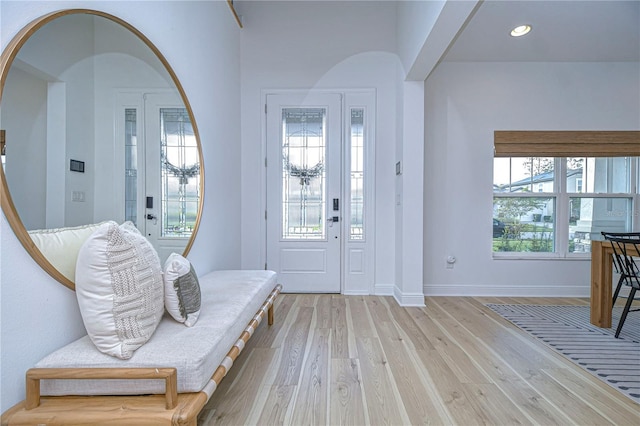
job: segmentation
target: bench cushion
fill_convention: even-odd
[[[201,313],[197,323],[191,328],[175,321],[166,313],[151,339],[136,351],[130,359],[122,360],[99,352],[86,335],[40,360],[36,367],[41,368],[97,368],[176,367],[178,379],[178,393],[195,392],[202,390],[234,344],[276,285],[276,274],[271,271],[214,271],[199,278],[202,295]],[[159,380],[43,380],[41,384],[41,395],[128,395],[158,393],[164,393],[164,382]]]

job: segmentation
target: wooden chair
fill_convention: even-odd
[[[640,253],[640,238],[636,236],[629,237],[627,234],[622,236],[610,236],[606,239],[611,243],[616,261],[621,269],[621,279],[624,284],[630,287],[629,294],[619,322],[616,330],[615,337],[618,338],[627,316],[630,311],[640,311],[640,309],[630,309],[632,305],[637,290],[640,290],[640,269],[638,265]]]

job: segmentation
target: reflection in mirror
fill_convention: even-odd
[[[173,73],[157,50],[139,33],[127,24],[109,15],[86,10],[62,12],[42,25],[23,42],[14,58],[8,50],[2,53],[3,86],[1,93],[0,124],[6,143],[2,176],[8,189],[15,212],[3,202],[3,208],[17,235],[27,229],[34,237],[36,244],[44,230],[74,227],[110,220],[121,222],[129,219],[153,243],[163,261],[172,252],[187,253],[198,226],[202,190],[200,145],[190,109],[183,92]],[[47,254],[46,250],[38,250],[21,240],[37,262],[42,255],[55,267],[56,255]],[[51,273],[69,287],[73,287],[73,274],[58,271],[63,278]],[[11,221],[14,212],[17,220]]]

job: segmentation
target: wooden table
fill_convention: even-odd
[[[591,281],[590,304],[590,322],[598,327],[607,328],[611,328],[612,296],[612,277],[613,279],[612,257],[613,249],[610,242],[602,241],[591,241]]]
[[[591,240],[591,288],[590,311],[590,321],[592,324],[602,328],[610,328],[612,324],[612,301],[613,257],[612,259],[613,249],[610,242],[606,241],[597,241]],[[627,252],[635,256],[640,256],[636,250],[634,245],[627,245]]]

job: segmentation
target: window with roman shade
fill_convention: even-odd
[[[600,231],[623,232],[638,229],[638,158],[640,154],[640,131],[494,131],[493,225],[493,256],[548,256],[559,257],[586,256],[590,251],[590,240],[601,239]]]

